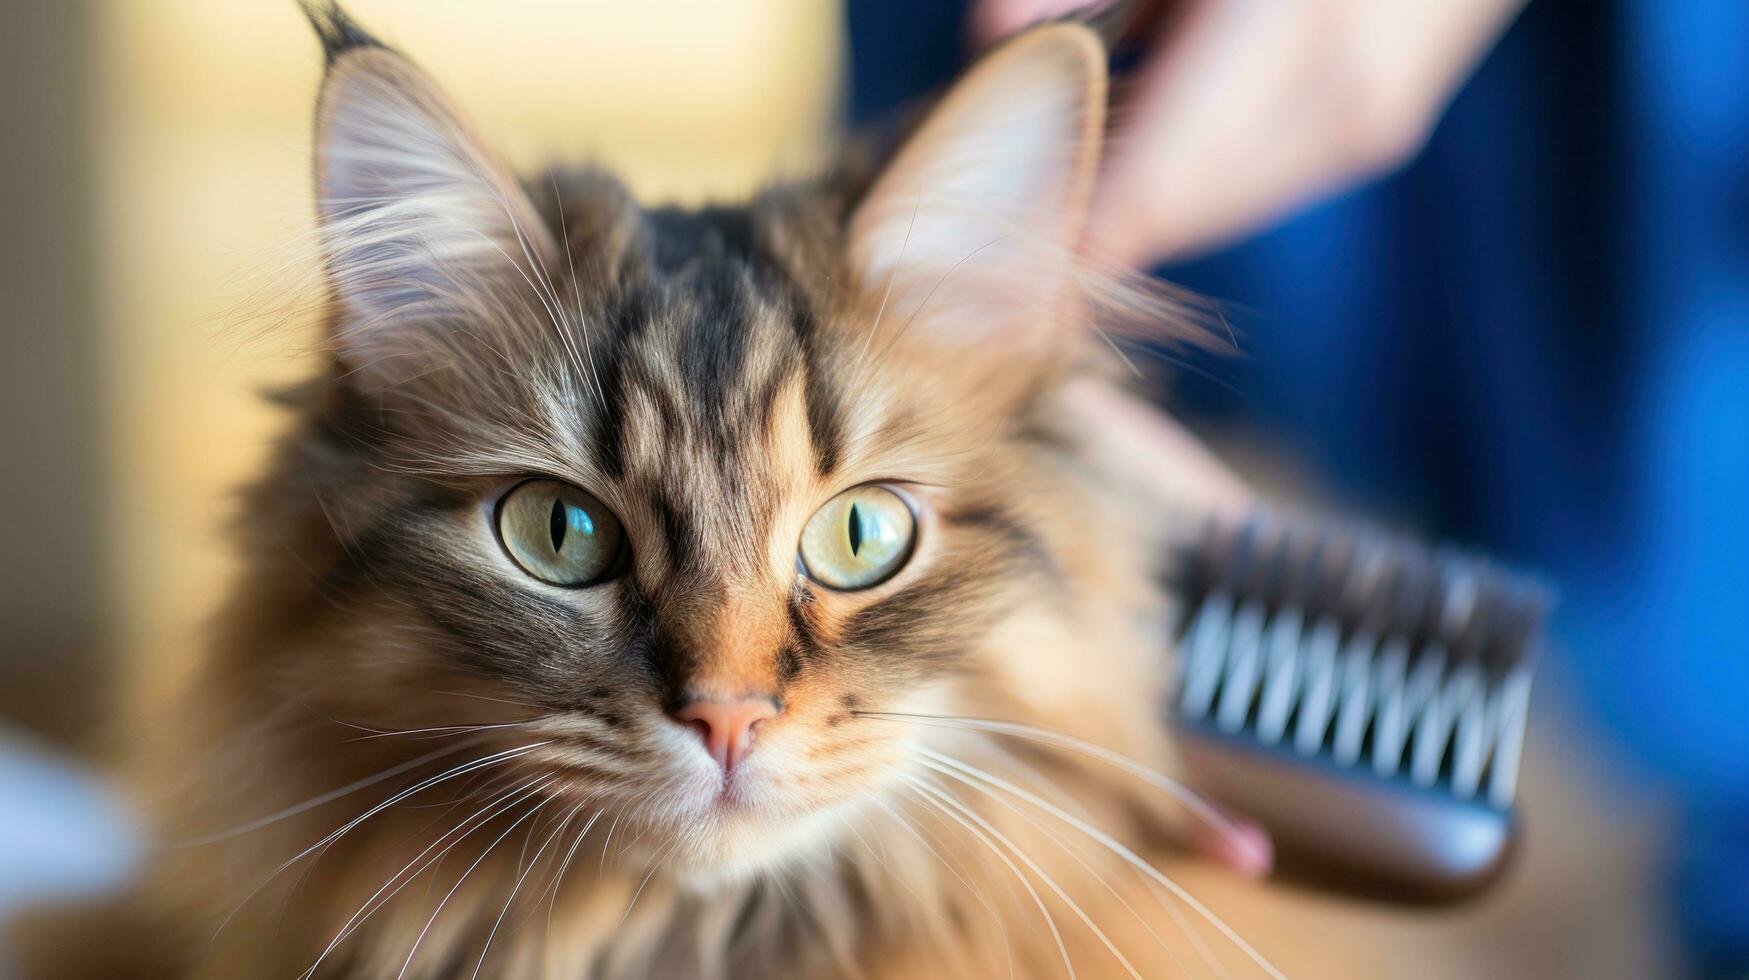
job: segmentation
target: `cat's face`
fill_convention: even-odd
[[[899,786],[927,729],[882,714],[1018,716],[1113,684],[1132,696],[1147,678],[1089,672],[1079,596],[1108,570],[1084,533],[1086,498],[1050,461],[1067,453],[1040,421],[1078,348],[1080,301],[1069,265],[1103,106],[1103,63],[1085,34],[1045,31],[1002,50],[948,95],[867,190],[847,194],[816,184],[772,191],[747,208],[685,213],[639,209],[606,177],[588,173],[518,185],[477,144],[428,82],[394,53],[369,45],[341,51],[331,65],[318,124],[318,191],[335,301],[330,470],[309,476],[344,541],[333,658],[319,667],[336,698],[415,728],[491,719],[490,746],[507,751],[508,787],[622,818],[678,866],[709,871],[753,867],[842,832],[845,817]],[[467,702],[442,678],[466,678]]]

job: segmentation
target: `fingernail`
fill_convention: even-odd
[[[1189,841],[1193,849],[1243,877],[1262,878],[1272,872],[1274,861],[1273,844],[1266,830],[1257,823],[1223,810],[1221,815],[1224,819],[1219,822],[1197,821],[1190,830]]]

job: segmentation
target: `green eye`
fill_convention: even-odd
[[[579,587],[595,583],[613,569],[623,546],[623,531],[617,518],[593,496],[575,486],[552,480],[530,480],[515,487],[503,498],[497,509],[497,531],[504,549],[524,571],[543,582],[564,587]]]
[[[802,533],[799,550],[804,571],[815,580],[831,588],[848,591],[868,588],[883,582],[899,570],[911,554],[916,535],[916,519],[907,501],[891,489],[876,484],[850,489],[832,499],[811,517]]]

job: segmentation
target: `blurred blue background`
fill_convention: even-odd
[[[1749,5],[1741,1],[1535,2],[1461,92],[1421,155],[1401,172],[1305,212],[1225,252],[1159,270],[1167,278],[1222,301],[1242,337],[1242,357],[1201,359],[1174,380],[1173,408],[1207,434],[1257,437],[1301,463],[1345,502],[1542,571],[1561,589],[1550,673],[1579,700],[1583,730],[1650,791],[1675,797],[1683,815],[1667,875],[1671,913],[1696,976],[1749,976],[1749,53]],[[852,3],[853,115],[874,118],[949,77],[963,57],[961,11],[954,3]]]

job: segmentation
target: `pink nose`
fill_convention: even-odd
[[[778,705],[771,699],[763,696],[730,702],[702,700],[692,702],[675,713],[676,718],[692,726],[699,732],[710,755],[725,771],[739,763],[750,750],[755,728],[763,721],[778,715]]]

